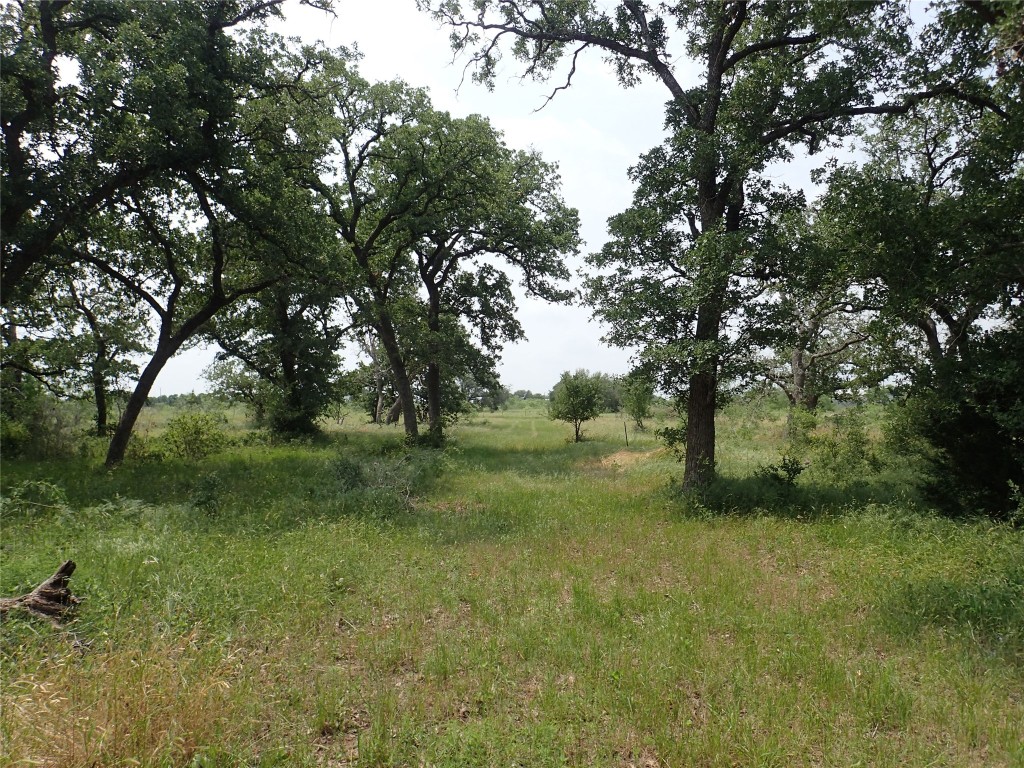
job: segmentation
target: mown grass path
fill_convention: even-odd
[[[116,477],[77,467],[14,466],[4,485],[48,475],[68,490],[68,503],[45,510],[12,505],[4,511],[4,594],[11,594],[67,555],[80,563],[73,587],[88,599],[70,634],[15,619],[4,626],[3,760],[14,765],[278,765],[615,766],[1024,765],[1024,536],[1005,527],[947,522],[882,504],[806,515],[710,512],[674,499],[665,488],[679,466],[647,435],[632,435],[629,450],[622,443],[622,423],[608,417],[592,426],[586,444],[566,444],[565,429],[536,412],[512,411],[459,426],[448,452],[402,458],[391,437],[359,428],[326,447],[239,450],[191,471],[182,466],[125,467]]]

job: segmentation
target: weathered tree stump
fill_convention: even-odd
[[[69,560],[62,564],[56,572],[29,593],[13,598],[0,598],[0,618],[13,608],[21,608],[35,615],[58,623],[80,600],[70,592],[68,585],[69,580],[76,567],[75,561]]]

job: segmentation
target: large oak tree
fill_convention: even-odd
[[[671,364],[687,379],[679,390],[687,399],[685,486],[703,486],[714,476],[715,416],[729,345],[729,330],[747,294],[746,275],[757,271],[757,255],[750,238],[756,227],[749,206],[752,190],[770,180],[762,175],[771,163],[788,160],[798,144],[813,152],[850,132],[856,116],[902,112],[924,99],[944,95],[983,104],[985,97],[977,66],[985,51],[960,47],[954,61],[938,47],[914,54],[914,69],[904,67],[912,52],[905,6],[894,3],[749,2],[745,0],[692,0],[669,4],[624,0],[607,11],[602,3],[574,0],[477,0],[471,3],[444,0],[420,3],[452,27],[455,49],[469,53],[478,78],[491,84],[506,42],[529,76],[548,77],[566,56],[571,60],[564,83],[567,87],[582,55],[595,49],[612,63],[623,86],[630,86],[643,77],[655,77],[670,95],[665,117],[672,134],[659,156],[645,158],[637,173],[660,176],[665,209],[660,230],[649,234],[660,241],[668,234],[689,264],[685,306],[667,306],[653,293],[649,310],[652,315],[674,314],[688,328],[667,330],[668,338],[686,340]]]

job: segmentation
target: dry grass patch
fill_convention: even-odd
[[[595,465],[603,469],[620,469],[632,467],[636,464],[661,457],[667,454],[664,449],[658,449],[639,452],[641,451],[621,450],[617,451],[594,462]]]
[[[73,651],[49,660],[39,674],[9,677],[4,686],[3,718],[7,755],[12,764],[71,767],[140,764],[185,764],[204,749],[233,737],[245,727],[233,709],[237,701],[231,690],[239,675],[239,658],[229,651],[212,660],[210,651],[200,648],[200,637],[195,633],[171,643],[159,644],[144,651],[130,649]]]

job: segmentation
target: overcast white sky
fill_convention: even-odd
[[[463,61],[453,62],[448,33],[415,7],[415,0],[338,0],[335,18],[292,1],[285,6],[284,33],[311,42],[321,40],[331,47],[356,44],[363,55],[359,70],[370,80],[401,79],[412,85],[428,88],[435,107],[459,116],[476,113],[488,117],[513,148],[536,148],[546,160],[559,163],[565,201],[579,209],[585,243],[580,255],[600,249],[606,238],[606,219],[630,205],[632,188],[626,173],[642,153],[663,140],[663,112],[669,94],[662,84],[650,81],[630,90],[624,90],[596,51],[581,58],[571,87],[538,112],[554,85],[521,80],[515,63],[508,59],[492,93],[463,76]],[[628,371],[630,352],[605,345],[600,339],[605,331],[582,306],[557,306],[534,300],[521,300],[519,317],[528,339],[506,347],[499,371],[505,387],[547,393],[563,371],[581,368],[615,374]],[[200,374],[213,357],[213,350],[190,350],[171,361],[156,383],[154,394],[201,391],[209,387]],[[583,258],[572,260],[577,286]]]

